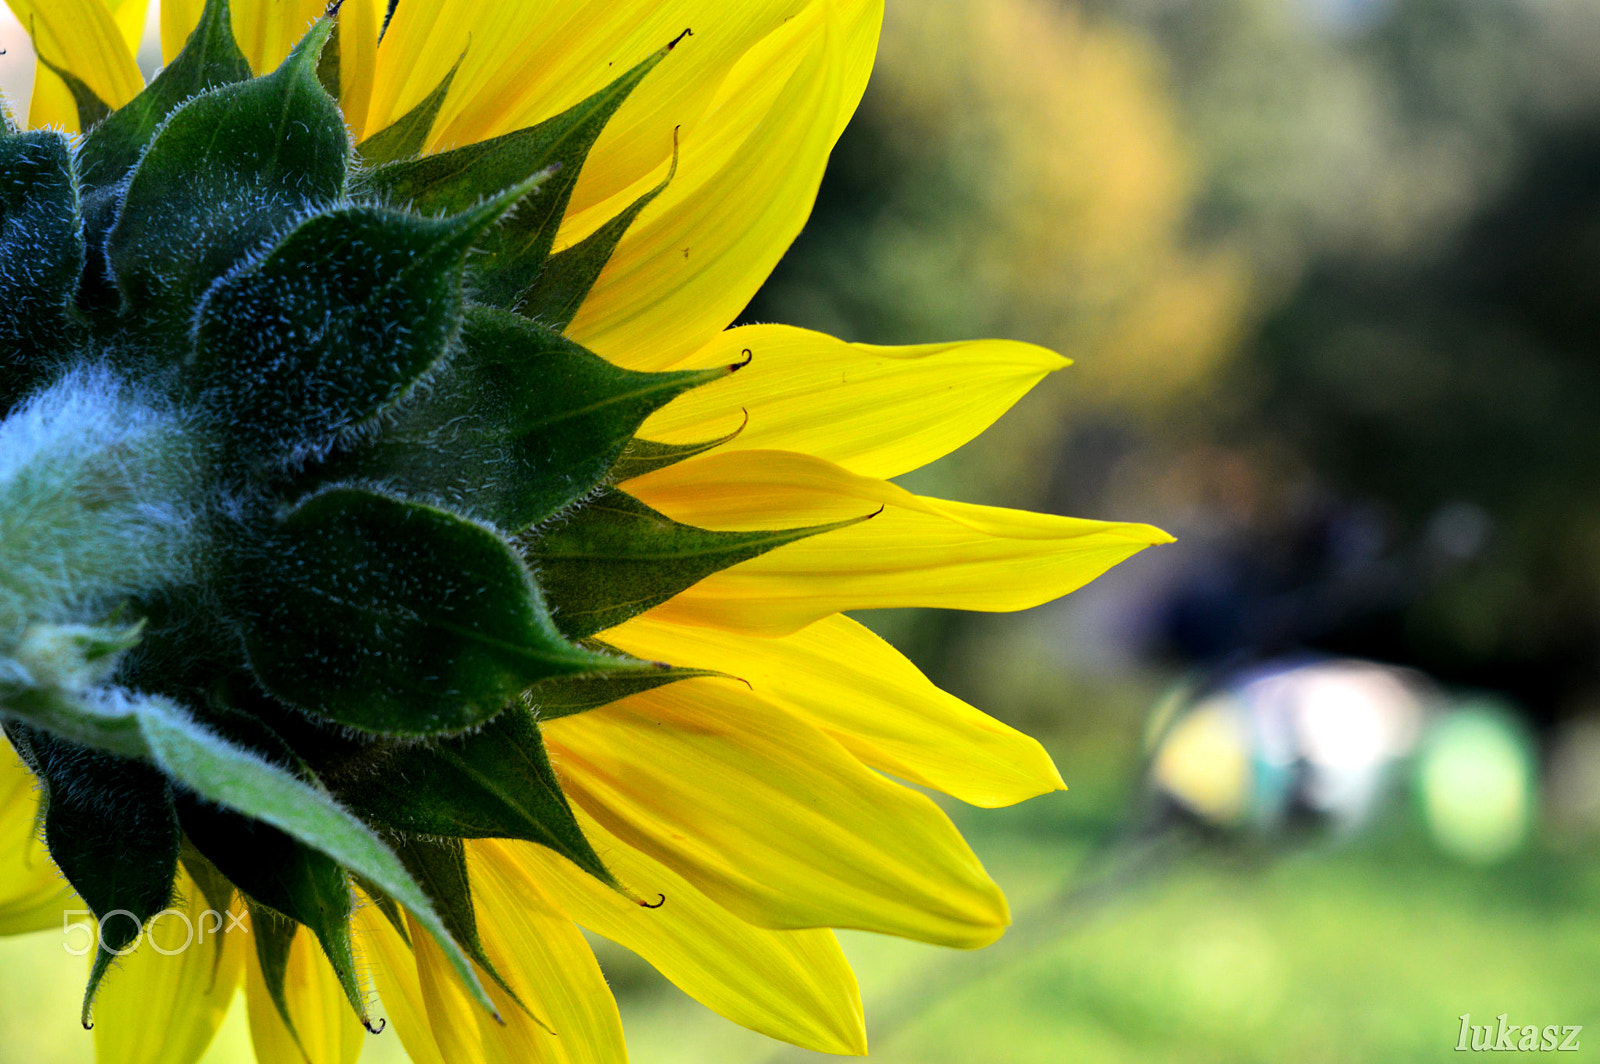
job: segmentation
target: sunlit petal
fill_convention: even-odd
[[[978,435],[1048,373],[1069,364],[1060,356],[1036,346],[1006,340],[890,347],[846,343],[823,334],[779,325],[757,325],[728,330],[683,363],[693,367],[734,364],[748,352],[749,363],[737,373],[685,393],[650,418],[639,431],[644,438],[671,443],[699,442],[743,430],[721,449],[780,449],[802,452],[833,461],[854,474],[891,478],[933,461]]]
[[[186,873],[180,872],[176,886],[179,904],[152,922],[140,947],[121,959],[105,979],[94,1003],[94,1035],[98,1064],[191,1064],[204,1053],[234,1000],[247,957],[253,954],[253,945],[245,926],[234,925],[228,914],[208,912],[203,895]]]
[[[877,514],[851,527],[799,541],[712,575],[655,610],[658,619],[782,635],[838,611],[923,605],[999,612],[1032,607],[1070,592],[1149,545],[1171,541],[1171,536],[1147,525],[1093,521],[919,497],[883,481],[857,476],[821,459],[780,451],[738,451],[687,461],[630,481],[627,489],[648,504],[684,523],[718,529],[797,527]]]
[[[343,993],[334,971],[312,933],[302,927],[293,939],[284,990],[289,1013],[294,1022],[294,1034],[285,1025],[273,1001],[253,951],[246,965],[246,986],[252,1041],[259,1064],[353,1064],[360,1054],[365,1033]]]
[[[772,931],[746,923],[658,861],[625,844],[581,811],[584,832],[622,883],[663,899],[657,908],[644,908],[545,848],[521,842],[471,842],[479,851],[498,847],[530,873],[576,923],[633,950],[688,994],[729,1019],[767,1035],[822,1052],[858,1055],[867,1051],[860,999],[852,971],[830,930]]]
[[[354,917],[352,931],[356,946],[370,962],[372,978],[381,1000],[380,1015],[388,1021],[388,1030],[398,1037],[413,1064],[447,1064],[432,1035],[415,961],[410,947],[393,925],[375,906],[370,904],[358,909]]]
[[[77,108],[63,81],[48,70],[47,63],[74,74],[106,104],[118,108],[142,90],[144,82],[134,58],[134,48],[125,37],[117,19],[100,0],[5,0],[23,27],[29,31],[40,59],[36,68],[33,97],[27,121],[31,127],[58,126],[73,131],[78,130]],[[131,14],[132,3],[123,14]]]
[[[35,779],[0,735],[0,936],[61,927],[64,909],[85,909],[59,872],[42,844],[37,819],[39,792]]]
[[[620,1018],[604,977],[583,935],[521,864],[501,850],[492,846],[468,848],[468,860],[480,934],[487,956],[533,1013],[548,1018],[553,1034],[528,1024],[542,1048],[540,1057],[564,1064],[625,1064],[627,1058]],[[499,1026],[485,1031],[485,1047],[495,1047]],[[522,1012],[512,1001],[502,1000],[502,1010]],[[524,1058],[506,1054],[507,1064]]]
[[[680,682],[586,714],[550,722],[545,729],[565,790],[616,836],[674,869],[716,901],[752,923],[775,928],[851,926],[962,947],[982,946],[997,937],[1009,921],[1005,900],[947,818],[930,800],[867,769],[833,740],[750,693],[737,681],[705,679]]]
[[[785,638],[762,638],[706,627],[672,625],[647,613],[601,635],[606,642],[638,657],[718,670],[747,681],[758,694],[825,731],[868,765],[983,807],[1005,806],[1064,787],[1052,761],[1036,740],[986,715],[938,688],[901,654],[860,624],[841,616],[822,619]]]

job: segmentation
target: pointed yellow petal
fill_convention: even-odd
[[[94,1005],[94,1038],[98,1064],[192,1064],[204,1053],[233,1002],[245,964],[254,947],[244,927],[231,925],[227,914],[210,914],[203,894],[185,872],[180,871],[175,909],[155,918],[137,950],[121,959],[105,979]]]
[[[257,74],[266,73],[276,68],[305,34],[315,20],[322,16],[328,6],[327,0],[236,0],[230,5],[231,19],[239,49]]]
[[[37,820],[39,793],[34,778],[0,735],[0,936],[62,927],[63,910],[86,908],[61,876],[40,840]]]
[[[986,808],[1009,805],[1064,786],[1049,756],[1036,740],[982,713],[932,684],[911,662],[863,626],[843,616],[822,619],[785,638],[761,638],[712,628],[671,625],[647,613],[600,635],[607,643],[638,657],[717,670],[747,681],[754,691],[830,735],[868,765]]]
[[[1010,920],[1003,897],[948,819],[930,800],[865,768],[835,741],[750,693],[736,681],[696,678],[639,695],[596,711],[549,722],[545,732],[566,793],[620,839],[674,869],[720,904],[752,923],[773,928],[854,927],[960,947],[980,946],[995,940]]]
[[[353,936],[356,947],[368,958],[373,981],[380,997],[379,1015],[387,1020],[390,1031],[399,1038],[412,1064],[447,1064],[432,1035],[414,957],[408,944],[375,905],[367,904],[356,911],[353,921]]]
[[[821,459],[780,451],[739,451],[687,461],[630,481],[627,491],[679,521],[713,529],[786,528],[879,514],[853,526],[793,543],[710,576],[653,611],[659,620],[775,635],[787,634],[832,613],[858,609],[916,606],[1002,611],[1031,607],[1071,592],[1148,545],[1172,541],[1169,535],[1147,525],[1093,521],[918,497],[884,481],[857,476]]]
[[[1047,374],[1068,364],[1067,360],[1041,347],[1006,340],[891,347],[850,344],[819,333],[779,325],[758,325],[728,330],[684,363],[695,367],[734,364],[748,351],[750,362],[737,373],[686,392],[646,421],[639,435],[671,444],[715,439],[744,427],[723,449],[776,449],[798,451],[829,460],[859,475],[888,478],[925,465],[977,436]]]
[[[354,1064],[361,1052],[365,1032],[343,993],[335,973],[312,933],[301,927],[291,947],[284,990],[290,1016],[293,1020],[299,1043],[284,1024],[268,990],[253,949],[247,963],[246,988],[252,1041],[259,1064]]]
[[[486,841],[468,843],[474,849],[501,849],[507,859],[527,870],[575,922],[634,951],[691,996],[728,1019],[768,1036],[821,1052],[862,1055],[867,1051],[860,998],[853,972],[829,929],[777,931],[752,926],[717,904],[664,865],[622,842],[581,810],[578,814],[585,834],[621,882],[653,899],[658,893],[665,899],[658,908],[643,908],[546,848],[527,843]]]
[[[100,0],[5,0],[23,27],[29,31],[40,61],[36,69],[34,95],[29,111],[29,126],[56,125],[75,132],[78,128],[77,111],[65,84],[44,65],[46,61],[77,76],[103,101],[115,109],[130,100],[144,87],[133,53],[114,17]]]
[[[380,50],[369,128],[382,128],[428,94],[465,49],[466,56],[435,129],[434,148],[469,142],[538,122],[577,102],[688,28],[694,30],[623,105],[594,147],[573,196],[557,247],[580,240],[665,176],[676,128],[682,156],[675,180],[634,225],[571,328],[574,337],[619,363],[644,368],[676,360],[711,339],[744,305],[795,236],[809,211],[828,151],[866,83],[881,14],[878,0],[758,0],[732,5],[706,0],[630,0],[571,4],[560,10],[482,0],[448,0],[438,4],[401,5]]]

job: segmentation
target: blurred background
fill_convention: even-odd
[[[927,495],[1161,525],[1177,536],[1060,603],[1013,616],[891,611],[864,616],[945,687],[1046,742],[1072,789],[1004,811],[950,810],[1012,900],[1017,927],[994,949],[961,955],[856,933],[841,935],[861,978],[875,1058],[893,1064],[1437,1060],[1455,1050],[1461,1023],[1585,1024],[1600,1047],[1600,227],[1600,19],[1591,0],[890,0],[880,59],[861,111],[837,148],[812,221],[744,319],[793,323],[876,344],[1000,335],[1039,342],[1075,358],[976,443],[901,482]],[[602,948],[637,1061],[659,1064],[814,1060],[720,1021],[621,950]],[[34,943],[0,943],[0,1030],[25,1031],[53,990]],[[49,1044],[0,1043],[0,1061],[76,1060],[52,1032]],[[209,1060],[230,1060],[244,1034],[237,1015]],[[377,1038],[367,1060],[399,1060],[397,1039]],[[82,966],[68,957],[59,977],[74,1001]]]

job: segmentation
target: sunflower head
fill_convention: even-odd
[[[1062,594],[1164,535],[1145,526],[1100,524],[922,499],[882,481],[960,445],[1063,359],[1027,345],[983,343],[890,351],[766,325],[728,331],[720,293],[690,339],[659,337],[660,358],[603,358],[578,341],[606,277],[650,272],[618,252],[677,174],[677,130],[664,123],[660,179],[605,177],[568,232],[585,167],[621,108],[684,37],[649,41],[588,94],[521,128],[436,151],[463,57],[394,120],[358,138],[335,98],[372,71],[352,68],[331,10],[259,77],[241,49],[227,0],[207,0],[182,48],[151,82],[110,105],[93,69],[46,65],[70,94],[82,136],[6,124],[0,135],[0,725],[39,783],[48,854],[98,921],[83,1021],[112,966],[186,885],[222,912],[243,896],[261,991],[307,1060],[293,1017],[308,930],[355,1015],[369,1022],[351,923],[413,970],[392,1011],[433,965],[496,1020],[544,1022],[526,954],[562,948],[588,958],[569,917],[636,947],[727,1015],[802,1043],[850,1051],[862,1046],[856,991],[825,927],[862,926],[965,947],[991,942],[1007,922],[1004,900],[942,813],[877,770],[993,806],[1060,785],[1041,748],[939,691],[840,610],[918,604],[1014,609]],[[785,127],[784,101],[815,105],[794,144],[824,152],[852,98],[837,70],[809,60],[840,41],[870,57],[873,3],[847,21],[825,3],[753,18],[716,91],[675,95],[745,136],[701,134],[726,189],[766,167],[786,206],[748,228],[719,217],[710,180],[677,215],[733,249],[752,231],[793,235],[811,186],[793,160],[746,149]],[[474,1020],[448,1015],[438,980],[423,987],[440,1051]],[[577,961],[563,1025],[605,991],[591,959]],[[556,914],[511,944],[479,920],[486,897],[506,924]],[[623,307],[636,349],[671,314]],[[692,250],[666,225],[659,259],[678,271]],[[761,965],[787,973],[770,994],[741,973]],[[664,898],[670,884],[675,911],[650,924],[629,921]],[[807,879],[789,890],[763,866]]]
[[[49,701],[49,711],[14,713],[5,730],[48,790],[44,832],[53,858],[105,927],[84,1010],[111,960],[170,900],[176,869],[249,898],[263,970],[281,981],[288,940],[300,924],[315,932],[355,1008],[366,1016],[350,947],[351,873],[375,896],[432,913],[448,949],[495,971],[478,948],[461,839],[511,837],[545,844],[620,890],[576,823],[543,749],[538,724],[704,671],[633,660],[591,638],[713,571],[814,532],[718,533],[679,525],[607,486],[619,473],[662,467],[700,448],[631,445],[640,423],[679,393],[739,368],[639,374],[610,365],[561,333],[650,192],[586,240],[552,255],[556,230],[586,154],[616,108],[673,46],[668,42],[600,92],[543,123],[458,150],[419,156],[451,77],[410,113],[356,145],[323,81],[333,19],[319,19],[276,70],[255,78],[234,40],[226,0],[211,0],[183,51],[132,101],[113,111],[67,72],[86,134],[76,146],[59,132],[7,130],[0,147],[7,236],[0,316],[9,356],[1,403],[86,453],[68,469],[50,445],[35,448],[33,477],[12,477],[8,510],[20,514],[20,491],[46,496],[60,514],[21,560],[34,579],[5,598],[12,702]],[[334,797],[308,827],[272,808],[302,791]],[[67,585],[51,581],[43,555],[68,541],[78,553]],[[399,861],[351,860],[380,837]],[[330,851],[327,832],[343,833],[352,852]]]

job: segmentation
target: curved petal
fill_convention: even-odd
[[[447,1064],[432,1034],[415,961],[410,947],[391,923],[374,905],[368,904],[358,909],[353,918],[353,938],[370,962],[371,975],[380,998],[383,1015],[400,1040],[412,1064]]]
[[[294,1035],[286,1027],[272,999],[253,950],[246,964],[246,990],[252,1040],[258,1064],[354,1064],[361,1051],[365,1032],[346,999],[332,967],[323,954],[314,936],[302,927],[292,941],[284,990],[288,1011],[295,1024]]]
[[[202,1056],[229,1010],[253,945],[243,927],[231,927],[225,914],[209,915],[203,895],[188,874],[181,871],[176,886],[181,908],[157,917],[148,928],[146,940],[110,972],[97,996],[94,1011],[94,1037],[98,1064],[191,1064]]]
[[[269,72],[277,67],[305,34],[313,22],[323,15],[328,6],[327,0],[234,0],[230,7],[232,24],[239,49],[257,74]]]
[[[520,842],[479,841],[467,844],[475,849],[500,849],[508,859],[528,871],[575,922],[637,953],[688,994],[730,1020],[774,1038],[820,1052],[861,1055],[867,1051],[860,998],[855,978],[830,929],[777,931],[751,926],[712,900],[666,866],[622,842],[580,810],[582,829],[621,882],[664,899],[659,908],[643,908],[544,847]]]
[[[564,1064],[626,1064],[627,1058],[620,1017],[604,977],[583,935],[519,863],[496,848],[470,848],[468,864],[481,941],[491,961],[532,1010],[551,1019],[554,1035],[533,1028],[545,1044],[550,1059]],[[495,1031],[489,1031],[484,1041],[491,1044]]]
[[[504,1022],[496,1023],[466,997],[455,974],[431,939],[412,921],[411,925],[420,987],[439,1052],[448,1061],[483,1061],[487,1064],[626,1064],[627,1056],[615,1003],[582,933],[547,898],[539,885],[497,851],[489,852],[469,847],[469,869],[480,938],[491,961],[533,1013],[549,1021],[536,1021],[493,982],[485,982]]]
[[[40,839],[37,821],[39,795],[36,780],[0,735],[0,936],[62,927],[64,909],[86,909],[62,877]]]
[[[639,430],[642,437],[669,443],[699,442],[744,429],[720,450],[781,449],[815,455],[860,475],[887,478],[924,466],[977,436],[1049,373],[1070,363],[1042,347],[1011,341],[984,341],[891,347],[847,343],[824,334],[786,326],[756,325],[728,330],[684,363],[689,366],[729,365],[749,351],[749,363],[738,372],[686,392],[650,417]]]
[[[1064,787],[1050,757],[1038,742],[936,687],[903,655],[863,626],[843,616],[824,618],[784,638],[759,638],[712,628],[671,625],[647,613],[600,635],[605,642],[638,657],[720,671],[747,681],[758,694],[830,735],[868,765],[985,808],[1008,805]]]
[[[175,59],[198,23],[204,8],[204,0],[160,0],[159,11],[159,23],[163,62],[168,63]]]
[[[858,524],[790,544],[710,576],[651,612],[659,620],[775,635],[787,634],[833,613],[858,609],[923,606],[999,611],[1029,608],[1071,592],[1148,545],[1172,541],[1166,533],[1147,525],[1093,521],[924,498],[883,481],[857,476],[823,460],[782,451],[738,451],[684,462],[629,481],[628,492],[678,521],[713,529],[789,528],[881,513]]]
[[[680,873],[708,896],[747,921],[772,928],[854,927],[960,947],[977,947],[993,941],[1010,921],[1004,898],[949,820],[932,801],[869,770],[831,739],[727,680],[692,679],[545,725],[554,763],[568,795],[617,837]]]
[[[763,40],[740,60],[719,90],[703,120],[683,128],[684,161],[667,190],[644,211],[621,242],[569,326],[569,334],[598,353],[630,367],[647,369],[690,353],[733,319],[759,288],[798,233],[809,213],[836,135],[832,121],[845,95],[858,100],[872,56],[840,56],[833,6],[821,3],[812,5]],[[617,212],[610,203],[567,215],[559,240],[578,237]]]
[[[487,1062],[490,1058],[484,1044],[483,1027],[494,1024],[494,1020],[482,1017],[482,1010],[468,995],[447,959],[428,933],[408,915],[407,921],[414,952],[418,983],[430,1030],[440,1056],[448,1062]],[[527,1017],[509,1011],[500,988],[485,982],[506,1024],[501,1037],[501,1043],[510,1043],[524,1033],[528,1025]],[[525,1045],[525,1059],[539,1063],[547,1059]]]
[[[344,0],[339,11],[338,45],[340,50],[340,107],[356,141],[364,136],[375,74],[378,39],[384,12],[384,0]]]
[[[733,6],[704,0],[573,4],[562,10],[478,0],[401,7],[381,47],[369,127],[382,128],[431,91],[463,50],[466,55],[435,128],[434,147],[465,143],[537,122],[599,90],[614,75],[688,29],[694,30],[618,111],[593,149],[573,196],[557,247],[580,240],[661,179],[671,158],[675,128],[681,152],[675,180],[629,230],[568,332],[619,364],[652,369],[696,350],[738,313],[798,232],[812,204],[828,152],[865,86],[881,17],[879,0],[758,0]],[[542,57],[536,70],[526,66],[529,53]]]
[[[111,13],[128,50],[136,56],[142,39],[148,8],[149,0],[109,0]]]
[[[64,83],[45,66],[45,62],[73,73],[111,107],[118,107],[132,99],[145,86],[131,49],[110,10],[98,0],[5,0],[23,27],[28,30],[40,59],[36,68],[34,94],[29,111],[29,125],[35,128],[48,125],[78,131],[77,109]]]

